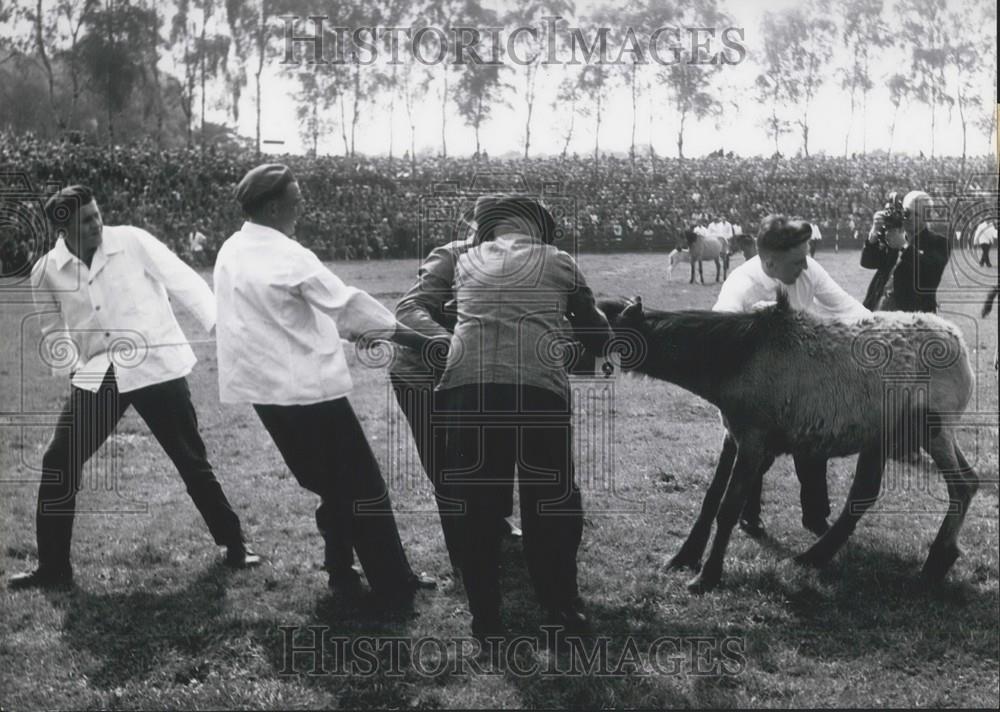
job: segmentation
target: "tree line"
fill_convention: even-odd
[[[848,155],[859,115],[861,154],[868,150],[869,100],[875,91],[887,95],[892,105],[889,153],[900,109],[913,102],[928,107],[932,157],[941,113],[958,114],[965,152],[970,130],[992,136],[996,130],[996,4],[985,0],[809,0],[787,10],[765,12],[745,55],[757,78],[751,87],[726,86],[724,64],[693,61],[694,48],[677,49],[678,62],[649,62],[632,53],[620,61],[545,64],[545,42],[568,42],[566,34],[516,33],[517,56],[531,60],[505,63],[389,62],[388,37],[379,62],[284,66],[295,78],[295,101],[302,143],[315,153],[322,138],[338,134],[345,155],[355,155],[357,132],[366,118],[386,111],[391,120],[402,111],[409,127],[404,150],[415,160],[416,108],[434,102],[440,120],[440,155],[448,157],[449,122],[457,118],[474,131],[478,155],[495,110],[502,105],[518,109],[524,157],[529,157],[540,108],[548,104],[559,119],[563,156],[582,124],[593,128],[595,158],[600,154],[600,131],[612,92],[624,89],[631,102],[631,159],[636,160],[640,95],[649,99],[648,125],[670,115],[674,118],[677,155],[683,158],[686,132],[744,101],[758,101],[766,111],[762,127],[778,151],[779,140],[788,133],[798,137],[801,151],[808,156],[816,93],[832,82],[842,93],[849,118],[844,129],[844,154]],[[586,16],[578,16],[572,0],[514,0],[500,13],[477,0],[365,0],[351,3],[315,0],[0,0],[0,127],[49,137],[78,133],[113,143],[147,137],[162,146],[203,146],[238,139],[233,132],[247,93],[256,115],[255,137],[244,145],[260,152],[261,77],[269,63],[281,63],[287,17],[324,17],[330,44],[336,27],[458,27],[493,28],[542,27],[557,17],[613,44],[627,42],[630,28],[722,28],[735,25],[727,0],[639,0],[599,4]],[[207,120],[207,110],[225,109],[227,119],[217,125]],[[396,135],[385,137],[388,156],[400,153]],[[875,68],[893,66],[886,75]]]

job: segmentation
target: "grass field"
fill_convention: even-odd
[[[579,558],[581,590],[591,619],[613,662],[640,650],[636,666],[611,664],[610,674],[558,674],[559,660],[524,647],[517,659],[527,675],[509,669],[498,674],[420,674],[415,658],[395,664],[382,649],[372,675],[308,674],[309,664],[288,665],[281,626],[329,626],[330,635],[452,639],[469,635],[465,592],[448,584],[449,568],[429,490],[390,394],[385,371],[355,365],[353,402],[390,482],[401,533],[412,566],[441,578],[439,590],[419,594],[412,612],[384,614],[330,597],[320,568],[322,548],[312,517],[317,498],[297,486],[250,407],[219,404],[213,345],[195,343],[199,364],[189,379],[211,460],[265,565],[254,571],[228,572],[174,469],[133,411],[89,468],[74,537],[75,590],[49,593],[0,591],[0,705],[3,709],[308,708],[366,707],[426,708],[866,706],[996,707],[1000,702],[1000,602],[998,598],[997,380],[991,364],[998,323],[978,318],[981,295],[962,286],[996,277],[996,270],[976,276],[971,256],[956,254],[941,292],[942,312],[963,327],[978,376],[972,409],[986,425],[961,431],[962,447],[984,481],[961,534],[965,553],[939,590],[924,589],[916,576],[946,506],[944,482],[924,464],[887,471],[884,495],[834,562],[820,572],[800,570],[786,560],[812,540],[800,524],[798,485],[788,457],[780,458],[765,480],[764,517],[771,536],[761,543],[735,531],[721,588],[698,598],[687,593],[685,575],[664,572],[663,563],[688,532],[714,464],[721,433],[715,409],[672,385],[620,374],[592,388],[614,390],[610,411],[582,401],[577,466],[588,512]],[[0,575],[34,566],[34,521],[37,469],[68,384],[45,374],[37,362],[36,327],[28,300],[0,292],[1,425]],[[598,294],[641,294],[648,305],[661,308],[711,307],[719,286],[686,284],[686,265],[665,281],[665,254],[581,255],[580,265]],[[335,273],[392,306],[416,274],[414,261],[331,264]],[[504,551],[505,620],[512,631],[536,637],[540,618],[517,545]],[[818,258],[849,292],[861,297],[871,273],[857,267],[858,253],[819,253]],[[830,492],[835,511],[842,505],[855,462],[849,458],[830,463]],[[648,644],[661,637],[671,638],[672,665],[649,666]],[[735,668],[718,665],[720,639],[737,651]],[[181,324],[192,340],[206,339],[186,313]],[[439,650],[427,645],[425,664]],[[293,639],[305,645],[305,629]]]

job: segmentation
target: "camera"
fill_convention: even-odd
[[[878,228],[877,237],[880,241],[884,242],[886,238],[888,231],[892,229],[902,229],[904,222],[904,215],[902,198],[898,192],[893,192],[889,194],[887,201],[880,212],[875,215],[882,217],[882,225]]]

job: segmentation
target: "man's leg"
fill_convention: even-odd
[[[325,543],[324,563],[332,584],[356,587],[359,582],[357,574],[352,567],[354,562],[351,515],[352,505],[347,496],[338,496],[334,482],[334,465],[328,461],[328,451],[324,446],[327,435],[334,426],[330,422],[328,402],[300,406],[254,405],[255,410],[299,485],[320,496],[321,502],[315,513],[315,521]]]
[[[390,379],[397,403],[407,419],[422,467],[433,485],[440,480],[434,474],[434,459],[437,453],[443,458],[445,433],[443,428],[433,428],[432,423],[436,394],[430,376],[425,380],[409,380],[390,374]],[[453,533],[449,531],[449,525],[454,518],[445,514],[454,508],[448,501],[444,491],[435,484],[435,490],[444,538],[453,567],[456,563]],[[500,528],[504,535],[520,537],[520,530],[511,522],[506,519],[500,523]],[[505,501],[504,518],[510,518],[513,510],[513,493],[512,488]]]
[[[113,430],[125,409],[121,406],[114,376],[109,369],[97,393],[71,386],[71,392],[58,419],[52,438],[42,459],[42,478],[39,488],[36,515],[36,534],[39,566],[36,571],[11,577],[10,588],[50,585],[69,582],[72,576],[70,558],[76,494],[80,488],[81,472],[84,463],[97,451]]]
[[[802,520],[803,526],[818,536],[823,534],[829,527],[827,519],[830,513],[830,509],[827,480],[827,460],[823,458],[815,458],[802,455],[793,455],[796,474],[800,483],[800,499],[802,511]]]
[[[207,525],[216,543],[230,548],[227,563],[237,566],[256,565],[260,557],[247,552],[239,518],[229,502],[207,458],[206,449],[198,428],[197,415],[191,400],[189,387],[186,378],[180,378],[139,389],[122,395],[123,401],[133,405],[176,468],[186,486],[188,493]]]
[[[447,438],[447,452],[441,478],[465,508],[459,518],[459,560],[473,621],[473,635],[483,637],[503,634],[499,572],[501,534],[499,528],[506,500],[504,489],[512,487],[516,447],[515,430],[508,424],[495,426],[486,414],[487,410],[511,410],[514,399],[506,396],[505,391],[513,387],[475,384],[441,391],[441,408],[450,420]],[[467,418],[455,412],[469,412]]]
[[[582,632],[586,625],[586,618],[575,607],[578,596],[577,579],[577,554],[582,535],[583,514],[581,494],[575,482],[572,451],[571,414],[567,402],[557,395],[539,388],[524,388],[521,402],[523,407],[519,435],[518,482],[520,487],[525,557],[540,602],[545,609],[551,623],[564,625],[572,632]]]
[[[347,499],[351,508],[351,519],[355,551],[373,590],[379,594],[409,593],[417,587],[418,579],[412,571],[402,546],[387,487],[362,427],[355,414],[347,397],[329,403],[331,428],[327,435],[330,454],[336,453],[337,459],[333,466],[339,496]],[[432,581],[424,578],[421,583],[430,588]]]

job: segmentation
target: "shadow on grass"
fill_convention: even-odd
[[[358,705],[368,701],[380,707],[397,702],[406,706],[407,699],[387,694],[380,674],[366,680],[351,680],[347,675],[299,675],[311,665],[289,657],[282,626],[298,626],[292,637],[297,646],[306,646],[309,626],[326,627],[328,636],[406,636],[413,611],[405,606],[385,607],[369,597],[350,604],[328,593],[318,599],[310,617],[291,610],[287,619],[243,620],[240,610],[227,606],[227,587],[232,573],[222,565],[213,565],[182,589],[164,593],[148,591],[93,593],[77,588],[67,593],[50,595],[53,605],[64,609],[63,635],[71,648],[83,651],[99,663],[97,669],[87,672],[91,685],[107,690],[138,684],[186,684],[206,677],[213,669],[250,669],[255,661],[238,659],[260,652],[269,673],[289,681],[308,679],[335,694],[342,704]],[[333,646],[323,650],[329,657]],[[388,659],[380,661],[388,669]]]
[[[800,654],[820,660],[859,660],[873,656],[953,659],[970,658],[998,662],[996,628],[997,594],[961,577],[961,558],[943,583],[930,584],[919,575],[923,557],[903,556],[875,545],[848,545],[830,564],[816,571],[784,561],[779,568],[728,576],[722,587],[730,590],[744,588],[781,596],[790,615],[787,622],[753,629],[751,644],[768,645],[818,633],[818,639],[799,648]]]
[[[278,622],[256,622],[250,626],[225,612],[226,586],[230,572],[220,564],[209,568],[182,590],[165,593],[134,591],[96,594],[77,588],[64,598],[52,601],[66,609],[63,625],[64,637],[71,648],[86,652],[102,664],[89,675],[90,681],[99,688],[112,689],[140,681],[178,661],[204,661],[217,654],[220,642],[238,637],[264,639],[276,636]],[[186,682],[208,673],[193,662],[176,671],[176,682]]]

